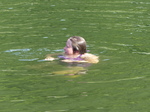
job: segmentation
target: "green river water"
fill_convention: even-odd
[[[19,0],[1,0],[0,3],[0,112],[150,112],[150,86],[150,35],[150,0],[65,0],[27,0],[23,1]],[[82,75],[69,76],[65,75],[70,69],[70,72],[78,71],[79,68],[85,69],[81,67],[69,65],[62,63],[58,60],[50,62],[44,61],[43,60],[47,54],[62,53],[66,41],[69,37],[74,35],[81,36],[86,39],[90,53],[100,56],[100,61],[98,64],[94,64],[85,68],[87,72]]]

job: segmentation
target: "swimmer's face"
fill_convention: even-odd
[[[65,54],[68,55],[72,55],[73,53],[72,43],[69,38],[66,43],[66,46],[64,48]]]

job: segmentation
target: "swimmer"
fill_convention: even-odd
[[[99,57],[89,53],[87,53],[86,44],[86,42],[84,38],[79,36],[75,36],[71,37],[67,40],[66,45],[64,48],[64,55],[58,56],[58,57],[63,60],[60,61],[67,62],[81,62],[94,63],[98,63],[99,61]],[[49,60],[50,58],[50,62],[51,61],[55,59],[52,57],[46,57],[45,60]]]

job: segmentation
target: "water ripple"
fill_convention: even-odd
[[[26,51],[30,51],[32,49],[27,48],[25,49],[12,49],[4,51],[5,52],[12,52],[21,51],[25,52]]]
[[[145,76],[141,77],[139,77],[127,78],[114,80],[106,81],[95,81],[83,82],[78,82],[81,83],[106,83],[117,82],[122,81],[135,80],[145,78]]]
[[[40,58],[36,58],[32,59],[19,59],[19,61],[34,61],[39,59]]]
[[[113,43],[114,45],[123,46],[135,46],[133,45],[127,44],[117,43]]]
[[[134,53],[147,55],[150,55],[150,52],[131,52]]]

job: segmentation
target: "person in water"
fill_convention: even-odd
[[[86,44],[86,42],[84,38],[79,36],[73,36],[71,37],[67,40],[66,45],[64,48],[64,55],[58,56],[58,57],[62,59],[63,62],[81,62],[94,63],[98,63],[99,61],[99,57],[89,53],[87,53]],[[52,60],[55,58],[50,57],[46,57],[46,60]]]

